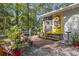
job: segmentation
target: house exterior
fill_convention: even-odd
[[[69,30],[67,29],[68,27],[71,26],[70,19],[72,23],[73,24],[73,22],[75,22],[75,21],[72,21],[72,18],[74,20],[75,17],[75,20],[76,20],[76,18],[77,18],[77,21],[76,21],[79,25],[78,18],[77,17],[79,15],[79,3],[76,3],[76,4],[72,4],[68,6],[63,8],[60,8],[61,9],[55,10],[55,11],[52,11],[45,14],[41,15],[40,18],[42,18],[42,21],[43,21],[43,33],[49,34],[50,33],[50,34],[60,34],[60,35],[63,34],[64,38],[66,37],[67,38],[67,35],[65,35],[66,31],[67,30],[67,32],[70,32],[70,31],[73,32],[75,30],[71,31],[73,28]],[[78,26],[71,25],[78,28]],[[77,15],[77,16],[74,16]],[[46,17],[48,17],[46,18]],[[49,23],[47,24],[47,23]],[[50,24],[48,25],[48,24]],[[47,30],[47,29],[49,29]],[[68,23],[69,23],[69,24]],[[70,25],[69,24],[70,24]],[[67,27],[67,28],[66,27]],[[75,31],[76,31],[76,30]]]

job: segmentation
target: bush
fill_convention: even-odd
[[[5,29],[5,33],[7,37],[8,35],[8,38],[15,39],[16,39],[17,35],[20,33],[19,30],[18,26],[17,25],[15,26],[11,26],[11,28],[7,29]]]

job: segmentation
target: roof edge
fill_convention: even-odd
[[[62,8],[49,12],[39,16],[43,18],[44,17],[46,17],[50,15],[56,14],[56,13],[68,10],[79,7],[79,3],[76,3],[72,4],[68,6]]]

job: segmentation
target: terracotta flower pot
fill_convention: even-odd
[[[74,47],[75,46],[79,46],[79,42],[73,42]]]

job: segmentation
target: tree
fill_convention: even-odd
[[[37,24],[36,19],[37,15],[40,16],[42,14],[49,12],[53,10],[53,7],[51,7],[55,4],[49,3],[38,3],[32,4],[34,3],[30,3],[22,4],[24,3],[19,3],[11,4],[13,3],[8,4],[4,3],[5,4],[0,4],[0,15],[1,17],[6,19],[4,27],[5,26],[9,26],[8,30],[9,30],[11,26],[11,28],[15,26],[16,26],[15,29],[20,29],[20,31],[23,27],[25,30],[29,30],[31,27],[32,31],[36,31],[41,28],[39,25],[37,28],[36,24],[37,26],[36,22]],[[70,4],[57,4],[57,7],[60,8],[61,8],[61,6],[67,5],[66,6]]]

